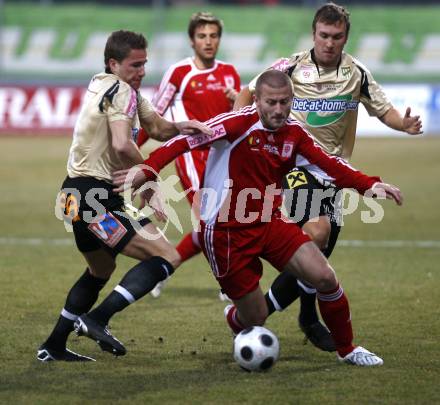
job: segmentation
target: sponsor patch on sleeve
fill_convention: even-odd
[[[169,105],[175,94],[177,89],[176,86],[171,83],[167,83],[163,90],[158,93],[156,97],[153,98],[153,103],[157,110],[159,114],[163,115]]]
[[[127,116],[131,118],[133,118],[137,110],[137,95],[136,91],[132,88],[131,89],[129,99],[126,111]]]
[[[202,134],[189,136],[186,138],[189,145],[191,149],[204,145],[213,141],[217,139],[221,138],[227,134],[225,129],[223,125],[219,124],[211,128],[213,130],[213,134],[211,135]]]
[[[272,69],[277,70],[284,72],[289,68],[289,58],[281,58],[276,61],[275,61],[271,67]]]

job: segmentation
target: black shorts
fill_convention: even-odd
[[[136,227],[142,227],[151,222],[150,220],[138,211],[130,210],[125,207],[123,197],[112,191],[113,185],[105,181],[90,177],[80,177],[74,178],[66,177],[61,189],[58,200],[61,205],[62,214],[65,221],[72,225],[77,247],[82,252],[89,252],[103,248],[115,257],[126,246],[136,233]]]
[[[328,216],[331,223],[340,224],[342,212],[342,193],[340,189],[334,187],[322,185],[314,176],[302,167],[298,167],[289,172],[283,180],[283,184],[285,199],[285,206],[289,214],[289,218],[302,227],[308,220],[321,216]]]

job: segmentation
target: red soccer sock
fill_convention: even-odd
[[[176,248],[183,262],[187,260],[197,254],[201,252],[201,248],[198,243],[196,243],[195,239],[193,233],[190,233],[184,236],[184,237],[179,243]]]
[[[237,308],[233,305],[228,305],[225,309],[225,314],[226,320],[230,328],[233,332],[236,335],[240,333],[241,331],[245,329],[244,327],[239,320],[237,316]]]
[[[323,292],[318,291],[317,296],[321,315],[325,323],[331,332],[338,354],[343,358],[355,348],[352,343],[353,339],[353,333],[352,329],[351,318],[348,301],[342,288],[339,284],[334,290]]]

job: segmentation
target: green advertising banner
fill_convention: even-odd
[[[119,29],[128,29],[144,33],[149,41],[148,84],[156,84],[167,67],[179,60],[192,54],[186,32],[188,20],[193,12],[201,10],[193,7],[153,8],[143,7],[114,7],[91,5],[39,5],[21,4],[4,4],[0,40],[1,49],[0,72],[3,82],[21,80],[67,80],[79,82],[85,81],[94,73],[103,69],[103,48],[109,32]],[[352,25],[346,50],[368,66],[378,80],[390,82],[440,82],[440,7],[422,7],[356,7],[350,8]],[[312,46],[311,25],[315,9],[306,8],[278,7],[232,7],[210,7],[209,10],[224,20],[225,28],[219,58],[234,64],[245,82],[278,58]]]

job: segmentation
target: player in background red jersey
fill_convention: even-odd
[[[220,43],[223,27],[223,22],[210,13],[198,12],[191,17],[188,28],[188,33],[195,56],[186,58],[171,66],[166,72],[163,77],[158,90],[153,98],[153,103],[158,113],[172,120],[196,119],[200,121],[205,121],[217,115],[231,110],[236,97],[240,89],[240,78],[235,68],[230,64],[225,63],[216,59]],[[208,155],[209,147],[203,146],[192,150],[180,156],[175,160],[176,170],[184,190],[188,190],[187,197],[197,217],[199,208],[197,193],[200,187],[200,181],[205,168]],[[184,262],[202,250],[194,231],[185,236],[176,248]],[[149,137],[142,129],[139,133],[137,144],[141,146]],[[165,283],[161,283],[150,293],[155,297],[159,296]],[[220,293],[220,299],[227,298]]]

